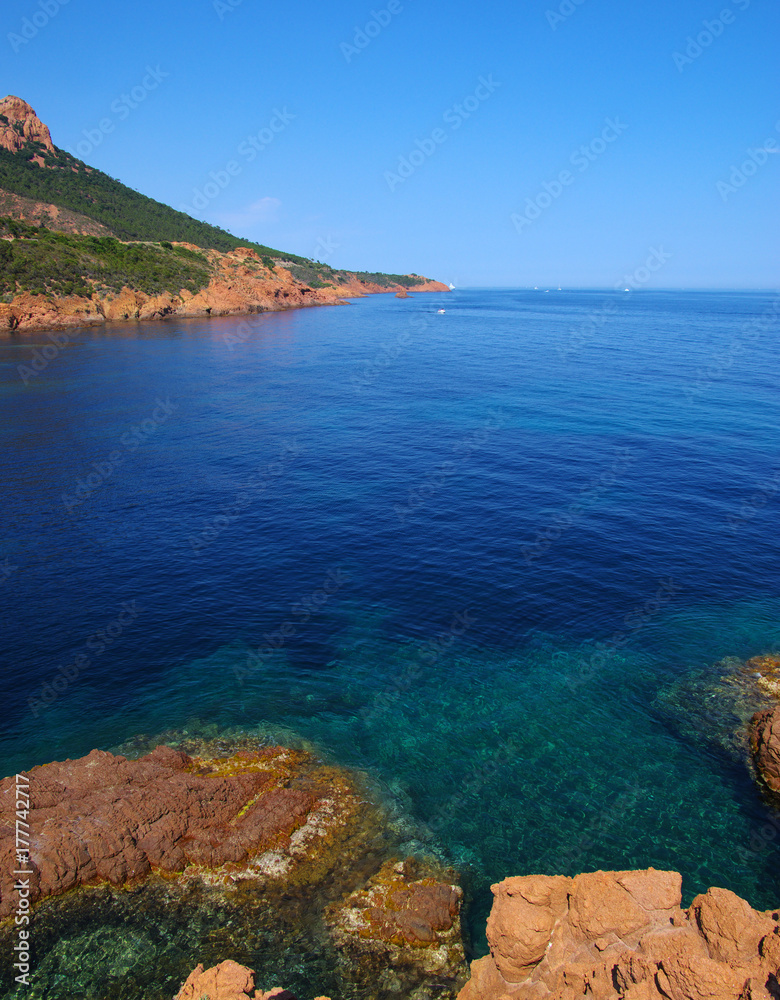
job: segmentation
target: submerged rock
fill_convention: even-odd
[[[357,970],[359,978],[363,978],[367,969],[373,969],[376,983],[407,997],[413,985],[420,982],[421,976],[434,976],[437,981],[437,996],[445,995],[440,991],[462,984],[467,972],[461,934],[460,913],[462,890],[441,872],[412,859],[401,861],[389,860],[364,888],[351,893],[340,903],[331,905],[326,911],[326,919],[337,947],[342,952],[345,978],[355,978],[350,971]]]
[[[763,655],[750,658],[745,665],[745,669],[754,678],[757,685],[764,693],[775,699],[780,699],[780,655]]]
[[[780,705],[772,710],[766,710],[756,713],[751,721],[750,734],[752,755],[758,774],[771,792],[780,795]]]
[[[662,713],[667,723],[673,726],[683,739],[708,743],[719,752],[725,752],[734,762],[742,762],[746,759],[748,726],[751,718],[757,711],[774,707],[780,697],[780,654],[761,654],[745,660],[731,655],[704,669],[691,670],[659,693],[654,707]]]
[[[770,1000],[780,995],[780,927],[777,912],[759,913],[732,892],[716,888],[696,897],[688,910],[681,909],[681,876],[675,872],[647,871],[597,872],[575,876],[527,876],[507,879],[491,888],[495,897],[487,928],[491,954],[471,964],[471,978],[459,995],[459,1000],[570,1000],[582,997],[605,1000]]]

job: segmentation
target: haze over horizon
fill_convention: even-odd
[[[614,0],[534,2],[521,9],[503,2],[484,12],[463,4],[352,1],[329,9],[310,3],[270,9],[254,0],[173,0],[164,6],[99,5],[95,0],[7,0],[2,17],[5,52],[0,91],[26,99],[51,130],[54,143],[143,193],[246,238],[345,268],[420,273],[461,286],[613,287],[635,274],[637,288],[774,288],[778,286],[777,180],[780,146],[776,44],[780,11],[758,0],[694,0],[682,6],[666,0],[628,10]]]

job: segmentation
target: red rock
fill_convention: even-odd
[[[487,927],[491,954],[471,964],[471,978],[459,995],[459,1000],[739,1000],[770,1000],[777,996],[780,955],[780,928],[776,913],[759,913],[732,892],[715,888],[697,897],[687,911],[680,910],[680,874],[649,871],[588,873],[572,878],[537,876],[511,878],[493,887],[495,899]]]
[[[283,988],[274,988],[267,992],[255,990],[254,971],[231,960],[227,960],[205,971],[200,963],[181,987],[174,1000],[202,1000],[205,996],[212,1000],[288,1000],[297,1000],[296,996]],[[326,997],[318,997],[314,1000],[330,1000]]]
[[[36,141],[42,143],[49,152],[55,152],[48,127],[38,118],[32,107],[20,98],[10,95],[0,100],[0,114],[8,119],[9,125],[0,121],[0,146],[14,153],[20,151],[27,141]],[[40,160],[39,165],[44,161]]]
[[[761,777],[771,791],[780,794],[780,705],[775,708],[757,712],[752,718],[750,728],[750,739],[753,758],[756,768]]]
[[[759,952],[759,944],[765,936],[773,934],[775,923],[770,918],[753,910],[748,903],[732,892],[721,888],[710,888],[706,894],[700,895],[693,900],[690,910],[702,935],[708,946],[711,957],[717,961],[733,964],[750,964]]]
[[[495,899],[487,925],[487,936],[497,967],[507,982],[520,982],[543,958],[550,941],[555,922],[565,913],[573,879],[562,877],[532,876],[508,878],[492,888]]]
[[[31,802],[30,819],[31,903],[85,884],[107,882],[116,885],[134,882],[154,871],[166,873],[220,869],[228,880],[235,873],[256,877],[283,875],[296,864],[319,860],[332,848],[330,832],[345,828],[359,810],[359,800],[345,775],[318,765],[307,754],[273,746],[216,760],[198,759],[163,745],[136,761],[95,750],[83,758],[39,766],[28,771]],[[0,918],[10,915],[15,904],[14,875],[15,778],[0,781]]]
[[[254,991],[254,975],[253,971],[229,959],[205,971],[203,965],[199,964],[185,982],[174,1000],[201,1000],[205,995],[211,1000],[247,1000],[247,997],[260,998],[266,995]]]
[[[357,968],[373,965],[377,970],[392,968],[396,972],[407,968],[409,983],[421,974],[462,982],[466,970],[460,927],[460,908],[462,890],[425,865],[408,858],[405,862],[388,861],[364,888],[351,893],[339,904],[333,904],[326,909],[326,919],[336,945],[343,953],[347,964]]]

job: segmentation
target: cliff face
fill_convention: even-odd
[[[50,153],[56,153],[48,127],[39,119],[31,106],[16,96],[10,95],[0,100],[0,113],[7,121],[0,120],[0,147],[15,153],[21,151],[25,144],[30,141],[40,142]],[[44,163],[42,159],[36,159],[40,166]]]

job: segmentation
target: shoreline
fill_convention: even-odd
[[[409,287],[393,282],[385,286],[365,281],[350,271],[348,279],[338,284],[314,288],[295,278],[281,263],[269,269],[251,248],[241,248],[225,253],[197,248],[187,244],[176,244],[206,254],[211,273],[209,284],[195,293],[184,290],[151,295],[125,286],[120,292],[94,292],[91,297],[42,295],[25,292],[15,296],[10,302],[0,302],[0,336],[11,337],[20,333],[36,333],[99,326],[111,322],[246,316],[312,306],[349,304],[347,300],[373,294],[408,292],[450,292],[445,284],[426,279]]]

